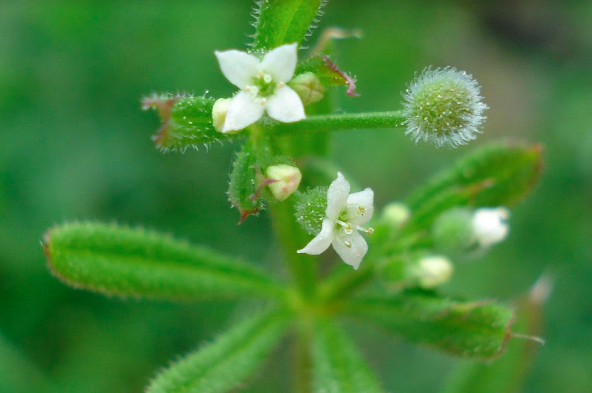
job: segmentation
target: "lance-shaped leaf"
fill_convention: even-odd
[[[141,100],[143,110],[152,109],[157,111],[161,120],[162,124],[156,135],[152,136],[156,147],[165,152],[178,150],[183,151],[189,147],[197,148],[201,145],[207,145],[213,142],[222,142],[237,137],[236,135],[219,133],[213,126],[212,111],[215,99],[201,96],[192,96],[163,94],[145,97]]]
[[[296,75],[303,74],[307,72],[312,72],[318,77],[324,86],[347,86],[348,89],[346,94],[350,96],[358,96],[355,92],[355,79],[349,74],[339,69],[329,56],[325,55],[316,55],[299,63],[295,73]]]
[[[503,357],[487,363],[462,361],[452,373],[443,390],[444,393],[516,393],[520,392],[533,360],[535,351],[541,346],[542,340],[535,336],[541,333],[543,305],[550,293],[551,285],[549,278],[543,276],[534,286],[528,295],[517,300],[517,321],[514,327],[516,331],[530,335],[519,337],[509,342],[508,348]]]
[[[142,297],[181,300],[192,300],[204,298],[230,298],[248,295],[270,297],[282,296],[283,290],[270,276],[255,267],[230,257],[149,231],[96,223],[72,223],[55,227],[46,233],[44,246],[51,271],[60,279],[71,286],[105,294],[124,297]]]
[[[537,182],[542,169],[542,149],[541,145],[526,146],[513,143],[504,143],[487,146],[463,158],[451,169],[442,173],[410,197],[407,203],[412,212],[412,216],[408,224],[408,228],[413,229],[429,227],[435,218],[448,209],[458,206],[492,207],[501,206],[510,206],[524,198]]]
[[[411,341],[431,346],[452,354],[471,358],[490,359],[502,354],[510,335],[510,329],[513,319],[513,311],[509,307],[490,302],[460,302],[427,293],[410,291],[388,297],[365,298],[354,300],[346,306],[345,312],[353,314],[366,320],[374,322]]]
[[[252,374],[265,359],[283,334],[289,319],[289,314],[277,311],[257,315],[239,324],[227,332],[219,336],[216,340],[173,364],[154,379],[147,390],[147,393],[220,393],[227,392],[238,386],[246,378]]]
[[[316,327],[313,345],[313,378],[314,393],[379,393],[383,391],[373,373],[353,342],[338,326],[329,321],[319,321]]]
[[[228,195],[230,203],[239,210],[241,216],[238,224],[243,222],[249,215],[257,215],[263,208],[263,197],[265,187],[267,183],[261,172],[272,163],[272,153],[268,138],[258,136],[253,136],[245,144],[235,158],[230,176]]]
[[[317,16],[321,16],[321,9],[328,0],[258,0],[252,14],[255,18],[254,26],[255,30],[253,48],[256,49],[269,50],[281,45],[295,42],[299,44],[307,37],[318,22]]]

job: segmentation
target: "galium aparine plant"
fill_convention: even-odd
[[[216,98],[179,94],[154,94],[143,98],[142,107],[156,110],[162,124],[153,138],[158,149],[168,152],[233,140],[239,148],[233,158],[226,197],[239,212],[240,222],[265,210],[270,214],[282,257],[276,261],[290,272],[289,278],[278,278],[257,264],[143,229],[91,222],[66,223],[48,230],[43,242],[51,272],[68,285],[111,296],[188,301],[207,299],[262,300],[261,309],[160,371],[147,387],[149,393],[219,393],[233,391],[259,369],[284,336],[290,337],[294,352],[291,382],[294,392],[385,392],[384,388],[343,326],[349,318],[379,326],[389,333],[421,345],[478,362],[502,357],[512,337],[534,333],[515,323],[521,310],[498,302],[458,300],[449,295],[449,281],[459,260],[481,256],[506,238],[509,232],[509,208],[526,196],[541,174],[541,147],[517,142],[496,143],[475,150],[402,201],[392,201],[382,209],[376,205],[370,179],[359,179],[368,188],[356,190],[328,158],[330,133],[379,128],[405,131],[414,142],[427,141],[438,147],[465,145],[483,131],[485,105],[475,78],[452,67],[426,69],[406,88],[400,108],[383,108],[369,113],[336,113],[331,104],[337,94],[354,100],[355,78],[340,68],[331,55],[334,50],[331,39],[348,37],[350,31],[332,28],[318,45],[308,52],[303,44],[322,15],[326,0],[260,0],[255,4],[255,32],[248,47],[215,51],[222,75],[239,90],[231,97]]]

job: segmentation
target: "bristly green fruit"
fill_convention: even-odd
[[[160,128],[153,138],[157,148],[164,152],[175,151],[183,151],[190,147],[197,149],[200,145],[208,145],[214,142],[223,142],[236,137],[232,135],[219,133],[214,127],[212,117],[212,109],[216,100],[202,96],[162,94],[144,97],[141,104],[144,110],[153,109],[157,111],[162,123]]]
[[[308,190],[304,193],[298,195],[298,199],[295,205],[295,216],[297,221],[309,234],[314,235],[318,234],[321,230],[322,226],[322,222],[326,215],[325,213],[327,206],[327,187],[317,187]]]
[[[452,256],[456,255],[460,255],[468,251],[475,242],[475,238],[473,228],[473,213],[471,209],[461,207],[451,209],[441,214],[434,222],[432,229],[432,234],[436,246],[440,251]]]
[[[409,86],[403,95],[405,99],[404,108],[406,131],[416,143],[420,140],[427,141],[439,148],[445,145],[455,147],[463,145],[476,138],[476,134],[481,132],[482,124],[486,118],[483,114],[488,107],[482,101],[479,84],[470,75],[463,71],[458,71],[454,68],[447,67],[434,69],[426,68]]]

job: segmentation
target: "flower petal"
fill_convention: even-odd
[[[301,100],[297,93],[288,86],[283,86],[276,89],[273,95],[267,98],[266,110],[269,116],[281,122],[288,123],[299,121],[305,118],[304,108]]]
[[[258,58],[245,52],[236,50],[229,50],[227,51],[216,51],[215,54],[218,60],[222,72],[227,79],[234,85],[242,89],[247,85],[252,84],[252,81],[259,71],[260,67],[260,62]]]
[[[258,99],[250,93],[242,91],[235,95],[229,105],[222,131],[224,133],[241,130],[260,119],[264,112],[264,107]]]
[[[297,63],[297,43],[293,43],[280,46],[272,50],[265,55],[261,63],[261,70],[271,75],[275,82],[287,82],[291,80],[295,71]]]
[[[312,255],[318,255],[325,251],[331,244],[334,239],[335,235],[334,226],[335,224],[328,219],[324,219],[322,224],[322,228],[320,233],[307,244],[303,249],[297,250],[297,253],[304,253]]]
[[[374,193],[369,187],[364,190],[356,193],[350,194],[347,200],[347,210],[348,222],[357,225],[362,225],[368,222],[372,217],[374,209],[373,203]]]
[[[327,198],[327,207],[325,213],[330,220],[335,221],[339,218],[340,213],[346,208],[346,203],[349,195],[350,187],[349,183],[348,183],[340,172],[338,172],[338,176],[336,180],[332,182],[328,189]]]
[[[356,270],[357,270],[363,258],[367,252],[368,246],[364,238],[360,235],[358,231],[354,231],[350,234],[340,233],[332,243],[333,247],[337,253],[345,263],[352,266]]]

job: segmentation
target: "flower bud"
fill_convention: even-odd
[[[436,218],[432,227],[432,233],[437,249],[447,254],[456,255],[466,252],[474,245],[475,241],[473,226],[473,214],[471,210],[467,208],[453,208],[443,213]]]
[[[324,97],[325,88],[316,74],[309,72],[304,73],[296,76],[289,83],[290,87],[299,95],[304,105],[309,105],[319,101]]]
[[[446,145],[457,147],[475,139],[477,133],[481,133],[481,126],[485,119],[483,113],[488,107],[482,101],[480,94],[480,86],[470,75],[463,71],[458,71],[454,68],[433,69],[427,68],[410,84],[403,96],[406,101],[403,110],[405,119],[403,123],[407,126],[406,134],[409,134],[416,143],[420,140],[427,141],[438,147]]]
[[[452,275],[453,271],[453,265],[448,259],[442,256],[429,256],[420,259],[415,267],[415,272],[417,276],[419,286],[424,289],[432,289],[448,281]]]
[[[396,202],[392,202],[385,206],[383,210],[381,218],[383,222],[397,228],[399,228],[405,225],[409,218],[411,213],[407,206],[401,203]]]
[[[222,132],[228,109],[232,100],[231,98],[219,98],[214,104],[212,111],[213,126],[218,132]]]
[[[286,199],[296,191],[302,178],[301,172],[297,167],[284,164],[267,167],[266,174],[267,178],[273,181],[268,184],[269,189],[275,198],[279,201],[283,201]]]
[[[496,243],[503,241],[509,232],[509,226],[507,223],[509,216],[509,210],[503,207],[496,208],[483,208],[476,210],[473,216],[472,223],[474,236],[481,247],[488,247]]]

